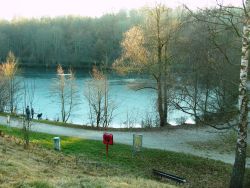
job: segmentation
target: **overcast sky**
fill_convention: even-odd
[[[0,19],[6,19],[10,20],[16,17],[25,17],[30,18],[34,17],[37,18],[47,16],[53,17],[57,16],[68,15],[78,15],[85,16],[98,17],[106,13],[110,12],[114,13],[122,9],[127,9],[139,8],[143,6],[151,6],[155,4],[155,0],[0,0]],[[192,8],[199,7],[211,6],[216,4],[216,0],[156,0],[164,3],[170,7],[175,7],[182,4],[185,4]],[[223,0],[225,4],[229,3],[237,6],[241,6],[242,0]],[[222,0],[217,0],[221,2]]]

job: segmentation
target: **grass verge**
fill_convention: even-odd
[[[98,127],[83,125],[78,124],[68,123],[57,121],[48,120],[42,119],[38,120],[36,119],[32,119],[33,122],[42,123],[57,126],[68,127],[73,128],[77,128],[89,130],[112,131],[121,131],[127,132],[131,131],[135,132],[148,131],[152,132],[153,131],[173,130],[180,129],[189,129],[200,128],[204,128],[204,125],[198,124],[183,124],[178,126],[174,126],[168,125],[164,127],[155,127],[137,128],[132,128],[134,127],[126,128],[114,128],[110,127],[106,128],[102,127]],[[1,111],[0,116],[6,116],[10,115],[11,118],[18,119],[22,119],[20,118],[24,115],[11,114],[2,112]]]
[[[76,186],[74,178],[68,181],[63,183],[57,179],[49,183],[46,182],[45,179],[34,179],[33,183],[47,185],[47,187],[55,185],[61,187],[80,187],[78,182],[83,182],[86,187],[104,187],[108,186],[115,187],[166,187],[170,184],[175,185],[175,183],[169,180],[163,181],[168,184],[157,183],[152,175],[152,168],[156,169],[187,178],[187,183],[180,187],[214,187],[218,188],[223,187],[228,187],[232,166],[221,162],[185,154],[152,149],[143,149],[143,151],[136,156],[132,156],[131,147],[127,145],[117,144],[110,146],[109,155],[106,159],[105,150],[105,145],[103,145],[101,141],[95,141],[70,137],[61,137],[62,152],[54,152],[53,149],[52,140],[55,135],[44,134],[32,132],[30,136],[31,142],[32,144],[42,148],[46,148],[46,152],[50,151],[52,154],[43,155],[43,159],[53,168],[61,168],[64,164],[67,170],[73,174],[77,173],[72,171],[76,169],[79,178]],[[12,135],[18,138],[22,138],[22,132],[18,129],[0,126],[0,130],[9,135]],[[246,169],[245,187],[250,187],[250,173],[249,169]],[[32,185],[32,180],[29,183],[23,184],[28,186]],[[144,181],[151,181],[147,185],[143,184]],[[98,178],[97,180],[93,180],[93,177]],[[28,151],[32,153],[32,149]],[[89,181],[89,185],[85,183]]]

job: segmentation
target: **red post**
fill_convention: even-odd
[[[104,133],[103,136],[103,144],[107,145],[106,146],[106,156],[108,159],[108,145],[113,145],[113,135],[112,134]]]
[[[108,159],[108,142],[106,145],[106,156]]]

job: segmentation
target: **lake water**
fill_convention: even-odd
[[[117,108],[114,112],[113,120],[110,125],[117,128],[124,127],[141,127],[141,121],[147,117],[155,119],[156,115],[155,104],[156,92],[153,90],[147,89],[136,91],[129,88],[128,85],[143,82],[153,82],[149,79],[140,77],[136,75],[128,77],[122,77],[112,74],[114,75],[109,75],[109,86],[111,99],[113,100]],[[25,83],[35,83],[35,96],[33,102],[35,113],[43,113],[43,118],[47,118],[51,120],[55,120],[59,117],[60,119],[60,107],[58,103],[56,103],[50,93],[51,84],[54,78],[56,78],[56,70],[48,69],[50,70],[42,69],[24,69],[21,76]],[[74,111],[68,121],[68,122],[82,125],[90,124],[88,102],[84,95],[85,85],[88,80],[90,80],[90,76],[89,71],[78,70],[76,74],[76,81],[80,98],[80,103]],[[193,122],[186,114],[175,110],[170,112],[168,115],[168,122],[174,125],[176,124],[176,120],[186,116],[187,122]]]

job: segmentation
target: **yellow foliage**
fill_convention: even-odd
[[[134,26],[136,27],[133,27],[128,31],[124,34],[124,39],[121,44],[121,45],[123,48],[123,57],[126,59],[130,59],[135,64],[145,64],[147,61],[147,52],[145,48],[144,49],[145,40],[144,35],[142,29],[138,26]]]
[[[12,52],[10,51],[8,54],[7,59],[6,57],[6,62],[2,64],[1,64],[0,68],[4,76],[7,77],[11,78],[12,77],[16,74],[17,70],[17,60]]]
[[[145,47],[144,48],[145,42],[144,34],[140,26],[134,26],[125,33],[124,32],[123,40],[121,43],[123,50],[122,56],[114,62],[113,67],[115,70],[121,74],[125,74],[131,72],[139,72],[147,65],[148,61],[148,53]]]
[[[128,30],[123,36],[123,41],[121,42],[121,46],[123,50],[122,54],[120,58],[115,60],[113,64],[113,69],[120,74],[127,74],[133,72],[150,72],[155,75],[160,75],[161,69],[163,62],[168,62],[171,52],[169,49],[170,46],[176,36],[176,34],[180,27],[181,23],[177,15],[174,14],[172,10],[168,8],[161,4],[157,4],[155,8],[147,8],[148,15],[146,23],[143,27],[139,26],[135,26]]]
[[[64,74],[64,71],[61,65],[59,64],[57,68],[57,74],[61,76]]]
[[[99,70],[98,69],[95,65],[92,70],[92,75],[95,80],[104,80],[105,79],[105,75]]]
[[[62,90],[63,92],[65,85],[65,78],[64,71],[61,65],[59,64],[57,68],[57,73],[58,79],[55,83],[55,84],[61,92]]]

